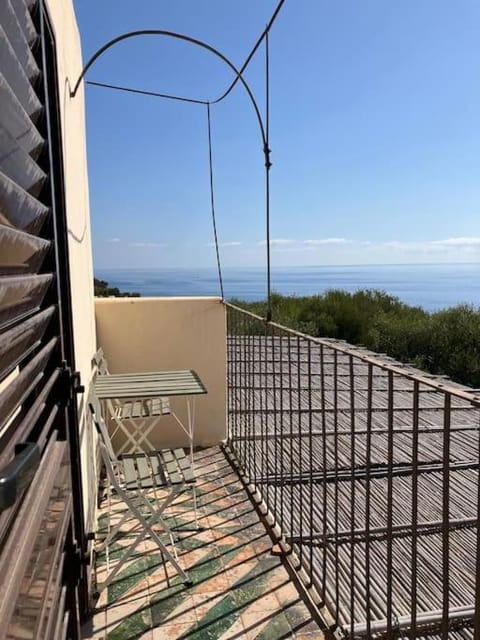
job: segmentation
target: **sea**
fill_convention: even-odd
[[[360,289],[378,289],[397,297],[407,304],[423,307],[428,312],[466,303],[480,308],[480,263],[449,264],[365,265],[290,267],[272,267],[271,278],[272,291],[282,294],[299,296],[321,294],[330,289],[339,289],[353,293]],[[124,291],[137,292],[142,296],[201,296],[220,295],[218,272],[215,268],[149,268],[95,269],[95,276]],[[248,301],[258,301],[266,298],[266,268],[238,268],[226,267],[222,269],[225,299],[240,299]]]

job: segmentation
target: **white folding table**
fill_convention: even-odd
[[[193,462],[193,446],[195,422],[195,397],[208,393],[197,372],[190,370],[164,371],[131,373],[118,373],[97,376],[94,386],[98,399],[106,403],[109,414],[123,432],[126,437],[122,450],[131,445],[130,452],[143,450],[143,442],[153,451],[154,448],[149,439],[149,435],[160,419],[167,413],[171,414],[188,437],[190,449],[190,457]],[[176,413],[165,406],[165,400],[173,397],[184,397],[186,401],[187,413],[186,423],[180,419]],[[119,419],[115,407],[121,407],[127,402],[131,402],[130,417]],[[152,412],[148,409],[153,401],[162,403],[154,418],[150,419]]]

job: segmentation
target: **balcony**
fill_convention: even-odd
[[[71,0],[10,0],[0,3],[2,38],[1,78],[0,371],[0,638],[77,640],[88,609],[91,573],[103,574],[107,559],[100,554],[92,565],[87,533],[102,537],[105,524],[105,503],[96,508],[101,484],[95,436],[87,406],[96,342],[106,350],[112,372],[194,368],[200,375],[209,393],[198,400],[195,438],[202,531],[189,531],[192,503],[186,498],[173,504],[168,517],[181,529],[179,551],[195,582],[189,590],[178,583],[148,541],[141,544],[136,557],[97,602],[84,638],[257,638],[319,638],[323,632],[338,639],[387,638],[480,639],[480,393],[344,343],[305,336],[210,298],[98,300],[93,317],[93,273],[84,116],[84,64]],[[186,446],[187,440],[168,416],[151,439],[155,446]],[[258,110],[266,169],[266,191],[269,195],[270,143]],[[182,416],[182,403],[173,401],[175,412]]]
[[[318,614],[309,602],[301,585],[286,563],[281,551],[251,499],[238,473],[220,444],[226,437],[227,410],[226,331],[225,307],[219,299],[211,298],[97,299],[96,304],[96,324],[98,344],[104,348],[112,372],[149,370],[163,368],[192,368],[198,371],[209,393],[197,399],[195,439],[198,448],[195,454],[195,467],[198,480],[200,532],[193,530],[192,500],[188,498],[177,500],[168,512],[169,521],[179,528],[180,541],[177,545],[180,559],[193,579],[193,587],[186,588],[163,561],[157,547],[148,540],[142,544],[137,557],[123,569],[112,585],[101,594],[92,619],[83,631],[85,638],[221,638],[306,638],[321,637]],[[156,429],[153,442],[156,447],[188,445],[182,432],[170,417],[164,417],[161,429]],[[98,514],[97,538],[101,539],[107,516],[105,500]],[[96,579],[101,582],[106,560],[105,554],[96,557]],[[181,415],[185,408],[180,399],[174,410]],[[112,558],[119,549],[111,548]]]
[[[96,301],[97,342],[104,347],[114,371],[134,371],[163,368],[195,368],[210,392],[199,401],[195,459],[200,485],[200,519],[206,530],[182,532],[179,553],[195,579],[190,590],[168,578],[160,557],[146,541],[133,563],[102,596],[85,638],[134,638],[319,638],[323,632],[346,638],[386,637],[473,638],[479,623],[476,581],[479,574],[478,529],[480,398],[475,391],[345,343],[306,336],[262,319],[215,299],[112,299]],[[182,528],[192,523],[191,500],[175,502],[169,515]],[[154,444],[185,446],[175,425],[166,423]],[[104,558],[97,558],[97,571],[102,575]]]

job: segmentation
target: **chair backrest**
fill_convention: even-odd
[[[100,443],[104,448],[113,463],[119,463],[114,451],[107,426],[102,415],[101,405],[96,395],[92,389],[89,395],[89,407],[92,417],[95,426],[100,439]]]
[[[99,446],[102,459],[105,466],[107,477],[110,483],[116,491],[119,494],[123,493],[121,485],[122,485],[121,475],[118,461],[114,464],[107,448],[103,441],[100,438]]]
[[[92,389],[89,396],[89,407],[95,427],[99,436],[99,444],[101,456],[104,464],[109,481],[114,488],[118,493],[122,492],[121,486],[122,482],[121,475],[120,463],[114,451],[106,423],[103,419],[100,402]]]
[[[96,367],[98,375],[108,375],[109,373],[108,364],[103,349],[100,347],[94,355],[92,359],[92,364]]]

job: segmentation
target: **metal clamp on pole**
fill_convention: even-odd
[[[0,472],[0,512],[14,505],[19,498],[30,483],[40,463],[40,450],[37,443],[22,443],[15,446],[15,456],[12,461],[3,468]]]

